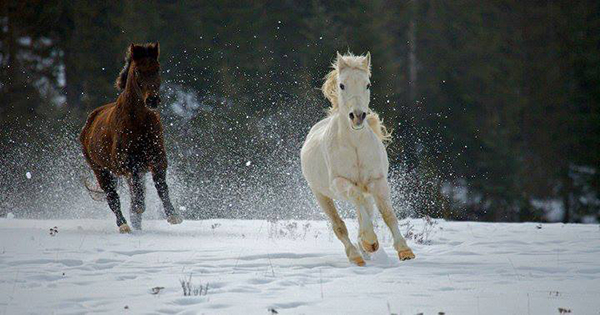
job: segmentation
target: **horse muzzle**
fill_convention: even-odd
[[[146,106],[150,108],[156,108],[160,105],[161,101],[161,99],[159,96],[155,95],[153,96],[148,96],[145,101]]]
[[[351,128],[355,130],[359,130],[363,129],[365,124],[364,124],[366,116],[366,113],[360,110],[355,110],[349,114],[349,118],[351,122]]]

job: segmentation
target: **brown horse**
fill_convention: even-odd
[[[121,233],[127,233],[131,231],[120,209],[120,201],[117,191],[117,176],[123,176],[127,178],[131,194],[131,221],[134,229],[141,229],[141,214],[145,211],[144,182],[144,174],[150,171],[169,223],[178,224],[182,222],[182,218],[175,210],[170,200],[168,188],[166,181],[167,161],[163,138],[163,130],[159,115],[154,109],[160,102],[159,90],[161,82],[159,58],[159,43],[141,45],[131,44],[127,52],[126,63],[116,82],[116,87],[123,91],[114,103],[107,104],[94,110],[89,116],[80,136],[84,156],[94,173],[101,189],[105,194],[109,207],[115,213],[117,225]]]

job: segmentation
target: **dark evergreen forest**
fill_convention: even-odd
[[[160,41],[163,103],[160,107],[170,164],[169,182],[174,192],[174,201],[187,218],[231,217],[240,218],[307,218],[321,215],[300,173],[299,150],[310,127],[325,115],[328,104],[319,91],[322,81],[337,52],[372,53],[373,67],[371,108],[379,112],[395,137],[388,148],[396,208],[401,216],[430,216],[456,220],[598,222],[600,215],[600,1],[513,1],[432,0],[306,1],[27,1],[7,0],[0,3],[0,216],[9,212],[25,217],[71,213],[84,217],[110,213],[106,204],[93,202],[81,184],[82,178],[91,178],[76,137],[90,111],[117,98],[114,81],[123,65],[128,44]]]

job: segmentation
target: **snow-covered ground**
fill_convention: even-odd
[[[439,314],[559,314],[558,308],[570,309],[572,314],[600,314],[600,229],[598,225],[526,224],[492,224],[468,222],[440,222],[431,237],[432,245],[421,245],[409,242],[417,256],[416,260],[399,262],[385,227],[378,222],[377,232],[383,246],[364,267],[350,265],[339,242],[324,221],[282,221],[278,222],[231,220],[187,221],[179,226],[170,226],[164,221],[145,221],[144,231],[120,236],[112,220],[32,220],[0,219],[0,314],[85,314],[95,312],[113,313],[202,314],[270,314],[269,308],[282,314]],[[208,287],[200,296],[183,296],[180,280],[191,276],[192,285]],[[346,220],[354,240],[356,231],[355,220]],[[416,231],[420,231],[423,220],[412,220]],[[53,237],[50,231],[55,225],[58,231]]]

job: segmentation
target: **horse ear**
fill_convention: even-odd
[[[133,54],[135,45],[132,43],[131,43],[128,48],[127,55],[127,57],[128,59],[133,57]]]
[[[370,70],[371,66],[371,56],[370,52],[367,52],[366,56],[364,58],[363,63],[363,67],[369,70]]]
[[[337,51],[336,63],[336,67],[338,71],[340,71],[344,68],[347,67],[347,63],[343,60],[343,56],[338,52]]]
[[[131,56],[133,60],[138,60],[145,57],[146,55],[146,51],[145,47],[133,44],[130,45],[130,50]]]
[[[155,42],[149,46],[149,52],[150,56],[156,59],[158,59],[160,53],[159,42]]]

